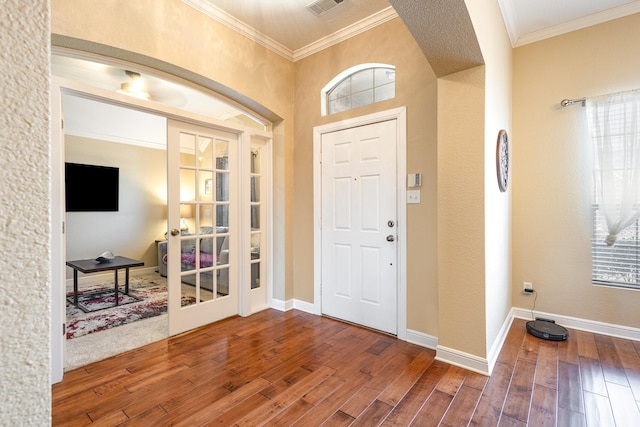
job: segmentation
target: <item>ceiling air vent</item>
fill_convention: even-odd
[[[320,15],[324,13],[333,8],[345,0],[316,0],[305,7],[315,14]]]

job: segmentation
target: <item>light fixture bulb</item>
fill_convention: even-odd
[[[146,86],[139,73],[128,70],[125,70],[125,73],[130,77],[131,81],[122,83],[120,89],[116,92],[140,99],[146,100],[150,100],[150,95],[146,90]]]

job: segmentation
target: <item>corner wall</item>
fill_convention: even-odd
[[[0,259],[0,269],[4,276],[0,284],[0,349],[0,425],[49,425],[51,414],[50,375],[50,336],[51,236],[49,207],[51,179],[49,137],[50,118],[49,105],[49,4],[45,1],[4,0],[0,9],[0,184],[1,201],[0,206],[0,249],[3,255]]]
[[[310,303],[314,303],[313,274],[314,259],[313,234],[314,230],[313,179],[313,127],[402,106],[407,106],[407,173],[423,173],[423,185],[421,189],[421,204],[407,205],[407,325],[409,329],[434,336],[438,336],[438,299],[436,253],[436,89],[436,78],[422,52],[401,20],[397,18],[295,63],[295,176],[293,189],[295,202],[294,229],[294,298]],[[320,90],[340,72],[360,63],[383,63],[396,66],[396,98],[324,117],[320,113]]]
[[[521,294],[522,281],[530,281],[537,292],[536,310],[566,316],[632,327],[640,328],[638,309],[640,305],[640,292],[593,285],[591,281],[591,259],[590,242],[592,230],[592,147],[587,128],[585,109],[578,104],[562,109],[559,104],[562,99],[588,97],[631,89],[640,88],[640,58],[637,45],[640,14],[636,14],[517,48],[514,52],[513,213],[513,306],[530,309],[533,303],[532,297]]]

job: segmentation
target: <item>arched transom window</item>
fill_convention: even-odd
[[[360,64],[341,73],[329,82],[323,89],[321,93],[322,105],[322,115],[331,114],[389,99],[395,98],[395,66],[383,64]]]

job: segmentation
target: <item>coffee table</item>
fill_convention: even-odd
[[[114,275],[115,287],[114,289],[115,303],[114,307],[118,305],[118,295],[119,291],[118,278],[118,270],[124,268],[126,272],[125,275],[125,294],[129,295],[129,269],[132,267],[144,266],[144,262],[137,260],[121,256],[115,256],[111,262],[101,263],[94,259],[90,259],[67,261],[66,265],[73,268],[74,305],[84,311],[87,312],[84,308],[78,306],[78,271],[86,274],[104,271],[109,271],[114,270]]]

